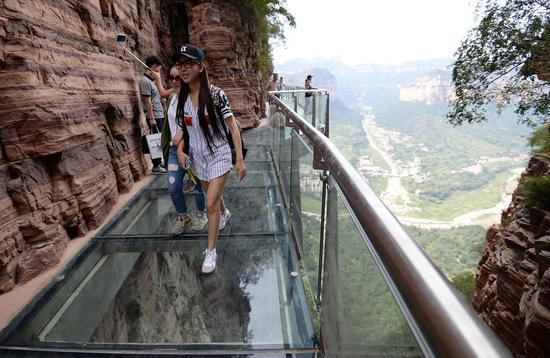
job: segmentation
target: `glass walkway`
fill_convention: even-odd
[[[158,177],[138,194],[98,233],[0,334],[0,356],[53,357],[94,356],[149,356],[183,355],[249,357],[506,357],[508,353],[409,236],[328,138],[330,130],[328,92],[318,89],[308,98],[302,88],[270,94],[269,125],[243,133],[249,150],[246,160],[248,176],[242,183],[232,176],[223,196],[233,216],[219,236],[217,269],[210,275],[201,274],[202,253],[207,243],[206,232],[174,235],[175,211],[170,199],[165,176]],[[188,208],[194,208],[193,194],[186,194]]]

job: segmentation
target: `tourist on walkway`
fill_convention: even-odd
[[[173,66],[170,71],[170,85],[174,93],[165,91],[160,80],[160,73],[154,73],[153,76],[161,94],[168,94],[168,99],[167,120],[162,130],[162,135],[161,144],[165,153],[168,172],[168,188],[172,202],[176,210],[177,216],[174,233],[178,234],[183,233],[189,225],[189,231],[196,232],[202,230],[205,226],[207,222],[207,218],[205,204],[205,193],[199,181],[190,173],[191,169],[180,166],[178,162],[177,149],[179,142],[183,140],[183,131],[176,121],[177,99],[181,85],[181,79],[179,76],[179,71]],[[183,187],[183,180],[186,173],[194,183],[195,199],[196,210],[190,213],[188,212]],[[188,154],[191,158],[192,153]]]
[[[285,85],[283,81],[283,77],[280,77],[279,82],[277,84],[277,91],[283,91],[285,89]]]
[[[305,95],[305,108],[304,110],[306,115],[311,115],[312,111],[312,98],[311,98],[313,94],[312,92],[306,92]],[[310,73],[305,79],[304,85],[306,90],[309,89],[313,89],[312,83],[313,77]]]
[[[139,85],[142,102],[148,128],[150,133],[158,133],[162,129],[164,118],[164,112],[159,91],[154,81],[154,78],[152,72],[159,72],[161,67],[161,62],[157,57],[151,56],[146,59],[145,63],[148,67],[141,78]],[[161,158],[152,159],[153,166],[152,171],[153,174],[165,174],[166,170],[161,166],[162,160]]]
[[[201,48],[185,43],[175,55],[177,69],[182,80],[179,96],[174,100],[178,102],[176,116],[178,123],[183,129],[183,140],[179,142],[177,152],[179,163],[183,167],[191,152],[193,157],[191,162],[192,170],[195,176],[201,180],[201,184],[206,190],[206,203],[208,219],[208,247],[204,252],[205,257],[202,267],[202,272],[209,273],[215,269],[217,256],[216,247],[218,232],[224,228],[231,215],[223,200],[223,191],[232,169],[232,150],[227,136],[230,135],[235,148],[235,166],[239,180],[245,179],[246,171],[242,153],[240,133],[225,94],[221,89],[210,85],[207,72],[204,63],[205,56]]]
[[[277,87],[279,79],[278,80],[278,75],[277,73],[273,73],[271,79],[269,80],[267,90],[270,91],[277,91]]]

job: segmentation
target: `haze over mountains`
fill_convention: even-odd
[[[285,83],[294,84],[303,84],[305,77],[309,74],[314,74],[314,85],[319,88],[325,88],[331,90],[331,96],[341,98],[345,101],[342,95],[353,95],[356,87],[375,87],[398,88],[409,85],[423,75],[433,75],[448,80],[450,79],[450,69],[451,59],[438,59],[422,61],[408,62],[396,65],[370,64],[362,64],[351,66],[345,64],[337,58],[324,59],[319,57],[309,60],[295,59],[276,66],[274,70],[286,79]]]

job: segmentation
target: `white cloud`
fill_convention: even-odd
[[[274,50],[274,59],[277,64],[293,58],[332,57],[339,56],[346,64],[369,63],[395,63],[413,60],[448,57],[453,55],[467,31],[474,26],[474,0],[370,0],[366,1],[354,0],[287,0],[288,10],[296,17],[297,27],[286,31],[287,42],[286,47],[276,46]]]

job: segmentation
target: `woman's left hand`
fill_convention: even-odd
[[[240,160],[236,162],[236,168],[237,174],[239,178],[239,181],[241,181],[245,178],[246,174],[246,168],[243,160]]]

